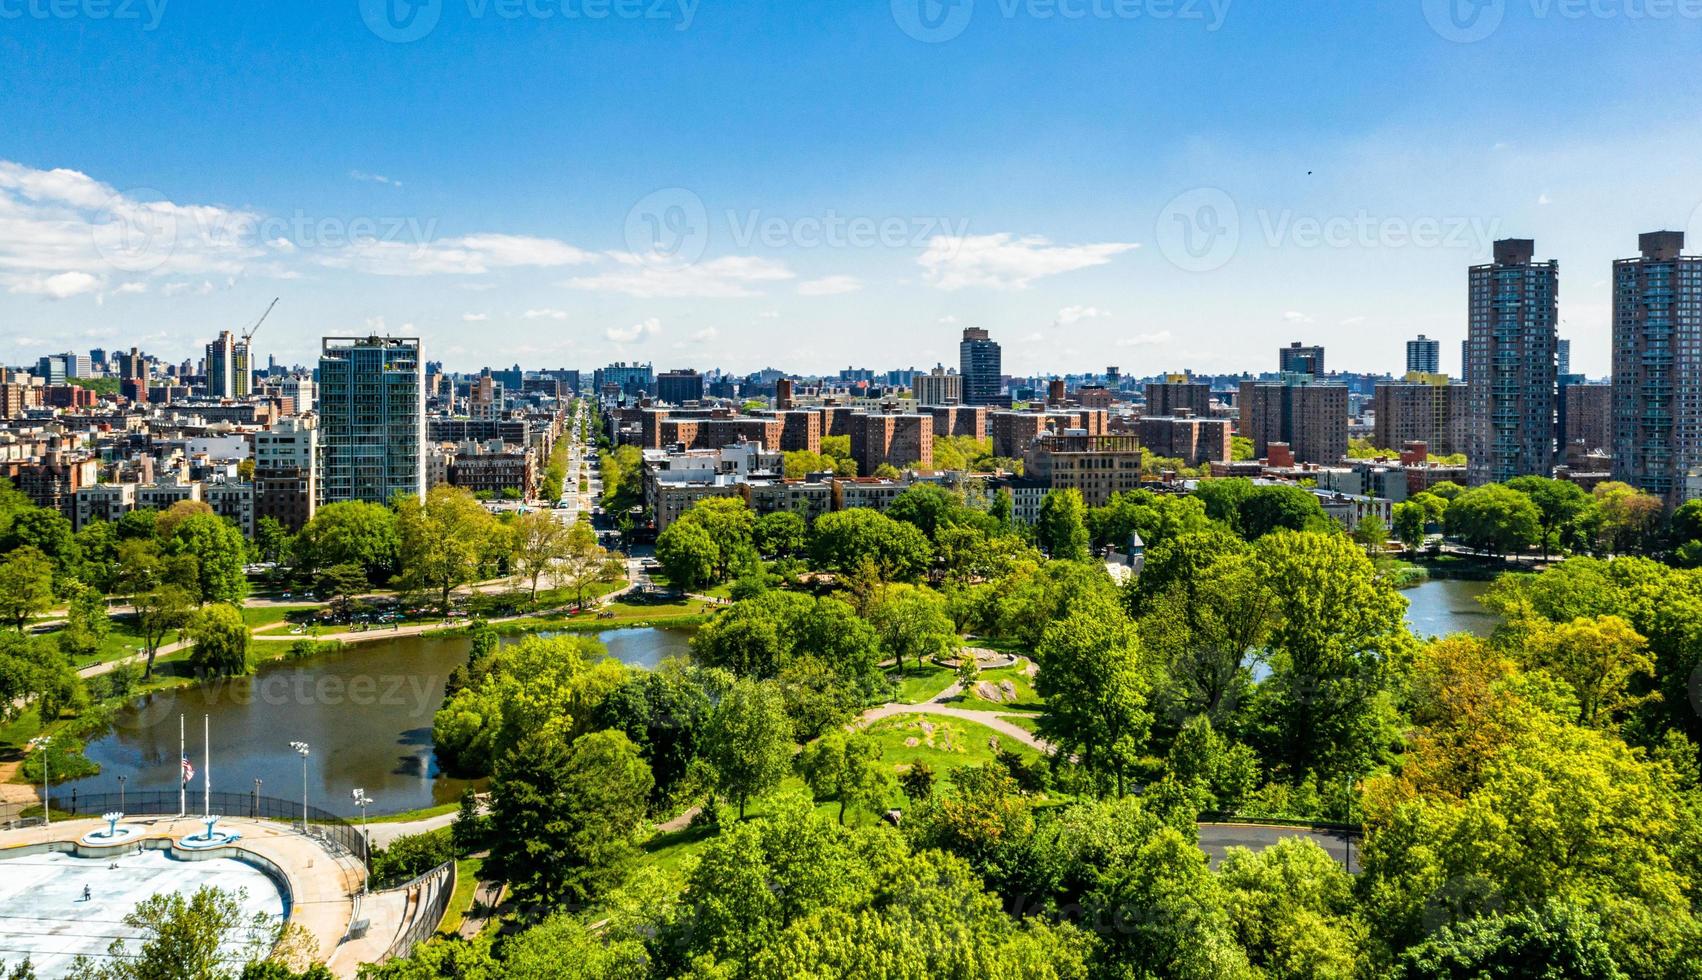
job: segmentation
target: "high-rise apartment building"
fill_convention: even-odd
[[[979,328],[966,328],[961,336],[959,373],[962,379],[963,403],[971,405],[997,405],[1002,403],[1002,348],[998,343],[991,340],[987,331]]]
[[[218,338],[205,347],[208,396],[215,398],[242,398],[250,395],[252,375],[248,342],[227,331],[221,331]]]
[[[883,464],[901,469],[911,467],[926,470],[933,468],[933,448],[934,420],[932,415],[906,414],[857,414],[852,416],[850,436],[851,454],[858,464],[860,475],[870,476]]]
[[[425,420],[423,363],[418,339],[370,336],[365,338],[324,338],[318,372],[320,412],[319,503],[353,500],[386,503],[397,493],[423,496],[425,489]]]
[[[317,500],[318,420],[313,414],[280,418],[271,428],[254,434],[253,508],[255,522],[267,517],[275,520],[288,532],[295,533],[314,516]]]
[[[1197,417],[1205,418],[1211,416],[1211,399],[1210,386],[1204,382],[1166,381],[1149,383],[1145,387],[1146,406],[1144,414],[1150,416],[1177,416],[1183,409]]]
[[[1319,378],[1325,375],[1325,349],[1321,346],[1303,346],[1301,342],[1297,341],[1279,350],[1279,370],[1283,373],[1304,374]]]
[[[1467,371],[1468,403],[1472,426],[1467,455],[1471,483],[1503,482],[1521,475],[1551,476],[1556,460],[1555,446],[1559,278],[1558,261],[1534,261],[1534,241],[1512,238],[1494,243],[1494,262],[1469,269]]]
[[[1416,373],[1433,375],[1440,373],[1439,361],[1440,349],[1440,342],[1420,334],[1417,338],[1406,342],[1406,370],[1408,374]]]
[[[1252,440],[1256,456],[1266,457],[1270,443],[1287,443],[1297,461],[1333,465],[1346,456],[1348,445],[1348,388],[1338,384],[1318,384],[1292,378],[1281,382],[1245,381],[1241,383],[1238,401],[1240,413],[1240,434]]]
[[[1446,456],[1465,451],[1468,439],[1467,385],[1438,374],[1410,375],[1406,382],[1376,383],[1372,403],[1375,418],[1373,440],[1375,447],[1398,451],[1409,442],[1424,441],[1433,453]]]
[[[1613,268],[1613,471],[1616,478],[1677,503],[1685,496],[1686,476],[1702,470],[1702,256],[1683,255],[1684,232],[1662,231],[1639,236],[1640,257],[1615,261]]]
[[[1563,438],[1567,446],[1582,443],[1586,451],[1603,450],[1611,453],[1613,448],[1613,385],[1599,383],[1575,383],[1564,386],[1563,393],[1565,410]]]
[[[1571,339],[1558,339],[1557,344],[1557,375],[1564,377],[1571,374]]]
[[[704,394],[704,378],[694,369],[682,369],[662,372],[656,376],[656,387],[658,400],[666,404],[679,405],[702,401]]]
[[[954,369],[947,369],[942,365],[938,365],[927,374],[917,373],[912,380],[913,393],[918,404],[925,406],[944,406],[962,404],[964,399],[963,377]]]

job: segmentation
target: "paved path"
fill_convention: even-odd
[[[1006,720],[1007,714],[953,707],[937,700],[916,704],[889,703],[865,711],[856,721],[857,727],[865,727],[880,720],[902,714],[918,714],[951,717],[982,725],[1018,741],[1045,754],[1051,754],[1051,746],[1024,728]]]

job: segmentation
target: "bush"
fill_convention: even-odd
[[[406,882],[456,857],[454,842],[449,828],[396,838],[389,847],[375,850],[371,862],[372,888],[377,889],[392,887]]]

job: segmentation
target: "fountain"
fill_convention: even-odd
[[[192,850],[200,850],[225,846],[238,840],[239,835],[222,832],[215,832],[214,828],[220,816],[210,814],[201,818],[206,828],[202,834],[186,836],[178,841],[178,846]]]
[[[93,846],[107,846],[123,843],[136,834],[136,830],[129,827],[119,827],[118,823],[125,815],[121,812],[108,812],[101,817],[108,824],[105,830],[92,831],[80,838],[80,843]]]

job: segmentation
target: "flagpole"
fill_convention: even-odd
[[[179,768],[180,796],[180,807],[179,816],[186,816],[187,812],[186,805],[186,790],[187,782],[183,768],[183,762],[187,760],[186,751],[185,728],[184,715],[180,712],[180,764]]]
[[[204,800],[204,817],[210,816],[210,716],[204,714],[204,767],[203,778]]]

